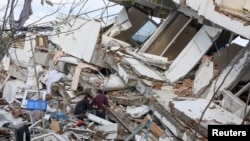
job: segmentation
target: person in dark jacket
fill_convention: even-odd
[[[106,113],[105,106],[111,107],[110,106],[108,100],[108,99],[102,90],[97,90],[97,94],[93,99],[91,103],[91,107],[92,106],[96,108],[96,116],[100,117],[101,118],[106,119]]]
[[[91,105],[90,106],[91,99],[92,101],[92,96],[87,94],[84,98],[77,103],[74,110],[74,114],[78,119],[82,119],[84,118],[87,111],[92,111],[93,109]]]

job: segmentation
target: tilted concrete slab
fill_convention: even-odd
[[[223,30],[221,29],[209,26],[203,25],[201,29],[199,31],[194,37],[182,51],[173,62],[165,73],[166,78],[171,82],[174,82],[178,80],[183,77],[192,70],[195,65],[199,62],[202,57],[208,50],[212,45],[214,41],[221,32]]]
[[[54,43],[58,44],[62,49],[62,51],[80,59],[82,59],[87,62],[91,62],[92,56],[96,46],[101,26],[101,22],[98,22],[94,20],[80,19],[79,18],[73,20],[69,22],[72,26],[72,27],[64,25],[61,29],[61,34],[57,36],[52,36],[51,39]]]
[[[204,57],[203,60],[199,66],[198,70],[196,72],[194,81],[192,89],[193,93],[197,96],[199,96],[205,89],[210,83],[210,82],[214,76],[215,75],[214,70],[214,63],[211,61],[210,61],[208,57]]]
[[[216,125],[221,124],[241,124],[242,120],[243,119],[241,119],[235,115],[229,112],[220,106],[216,104],[212,103],[210,105],[205,111],[206,106],[209,104],[209,100],[205,99],[196,99],[194,100],[176,101],[170,102],[169,106],[170,106],[172,112],[175,117],[181,120],[194,129],[198,129],[197,131],[206,137],[208,136],[207,133],[208,125],[212,124]],[[201,120],[200,125],[198,124],[200,119],[203,112],[206,112]]]
[[[229,89],[229,90],[235,86],[241,79],[241,78],[245,76],[248,71],[249,73],[250,63],[250,46],[248,46],[238,52],[237,54],[229,64],[212,83],[209,88],[208,88],[204,94],[205,95],[207,99],[211,99],[213,96],[214,94],[217,97],[221,95],[223,89]]]
[[[156,72],[152,69],[148,67],[139,61],[135,59],[131,58],[124,58],[124,59],[126,62],[127,63],[130,65],[133,70],[139,77],[146,78],[159,81],[164,81],[166,80],[162,77]]]
[[[249,16],[247,16],[249,13],[250,8],[249,4],[249,0],[246,1],[242,0],[236,0],[238,1],[233,0],[229,0],[225,1],[217,0],[213,1],[209,0],[201,0],[197,2],[197,0],[186,0],[184,4],[182,0],[174,0],[174,2],[180,5],[180,9],[182,7],[188,7],[193,10],[197,12],[199,16],[203,17],[208,20],[215,24],[216,24],[242,36],[249,39],[250,37],[249,30],[250,32],[250,26],[245,26],[250,24],[249,23]],[[181,12],[185,13],[185,10]]]

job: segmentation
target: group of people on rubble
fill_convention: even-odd
[[[90,113],[95,115],[103,119],[106,119],[106,107],[110,107],[108,99],[105,92],[101,90],[97,90],[97,93],[95,97],[90,96],[92,95],[86,94],[84,98],[77,103],[74,110],[74,114],[77,119],[82,120],[82,119],[87,117],[87,113]],[[16,118],[21,116],[23,118],[28,120],[29,118],[29,116],[26,111],[21,109],[22,108],[13,108],[12,111],[12,116]],[[46,100],[52,99],[51,98],[51,96],[48,98],[46,94]],[[40,116],[32,116],[33,118],[37,117],[40,118]],[[37,115],[39,114],[34,114]],[[38,110],[37,112],[39,112]],[[34,113],[33,111],[32,113]]]
[[[95,115],[101,118],[106,119],[106,111],[105,106],[110,107],[108,99],[105,92],[101,90],[97,90],[97,95],[94,97],[93,97],[87,93],[86,96],[76,104],[74,111],[74,115],[79,119],[84,119],[82,118],[86,117],[86,113],[96,114]]]

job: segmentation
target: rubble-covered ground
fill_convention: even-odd
[[[134,140],[139,141],[148,139],[153,141],[188,140],[205,141],[208,136],[207,132],[209,124],[219,125],[230,124],[249,124],[249,86],[250,48],[249,44],[244,46],[233,42],[240,36],[244,36],[244,32],[240,30],[238,34],[225,28],[219,22],[212,26],[208,15],[205,20],[188,15],[187,9],[177,8],[173,5],[186,6],[176,2],[171,1],[173,13],[169,8],[163,7],[164,12],[158,14],[163,20],[158,26],[145,12],[149,7],[156,16],[160,4],[137,1],[134,6],[121,1],[116,2],[126,6],[108,26],[103,27],[100,21],[92,19],[76,18],[69,19],[67,24],[58,25],[56,29],[60,28],[60,35],[54,29],[48,34],[26,32],[16,37],[7,54],[1,61],[0,86],[1,90],[0,109],[0,140],[19,140],[46,141],[115,140]],[[105,91],[109,101],[110,107],[106,107],[107,115],[105,119],[98,117],[89,111],[83,121],[78,120],[73,113],[76,103],[88,94],[95,96],[98,89]],[[156,29],[149,35],[142,34],[142,30],[148,29]],[[189,8],[193,11],[195,6],[190,2]],[[60,23],[60,19],[55,23]]]

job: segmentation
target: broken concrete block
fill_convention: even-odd
[[[123,47],[131,47],[131,45],[126,42],[113,38],[109,36],[103,35],[102,36],[102,43],[105,47],[109,48],[108,47],[118,46]]]
[[[3,70],[8,71],[10,66],[10,58],[5,55],[1,62],[2,64]]]
[[[98,126],[97,129],[97,131],[101,131],[105,138],[105,139],[110,140],[115,139],[117,138],[118,124],[110,124],[108,125]]]
[[[211,103],[209,107],[205,111],[205,107],[209,104],[209,100],[205,99],[196,99],[189,101],[190,100],[178,101],[173,101],[169,103],[169,107],[171,108],[171,111],[175,117],[187,124],[190,127],[194,129],[198,129],[197,131],[201,134],[206,137],[208,137],[208,125],[211,124],[217,124],[215,125],[222,124],[220,125],[229,124],[241,124],[242,120],[242,119],[231,113],[226,110],[218,105]],[[202,117],[201,116],[204,111],[205,113],[202,119],[199,119]],[[201,121],[199,125],[199,120],[201,120]]]
[[[249,56],[250,52],[250,45],[248,45],[248,46],[238,52],[237,54],[225,69],[221,72],[216,80],[214,80],[208,89],[207,88],[205,93],[204,91],[204,95],[205,95],[207,99],[211,99],[215,93],[213,92],[216,91],[217,91],[216,96],[217,97],[221,95],[223,89],[232,89],[245,75],[249,72],[250,62]]]
[[[127,96],[119,96],[113,95],[115,96],[109,96],[113,103],[120,104],[118,105],[130,106],[134,106],[140,104],[139,100],[140,102],[142,98],[141,96],[136,96],[138,97],[134,96],[129,97]]]
[[[52,66],[53,62],[52,61],[52,56],[48,53],[40,52],[36,52],[34,53],[35,57],[35,63],[38,64],[43,65],[41,66],[46,66],[47,67]]]
[[[27,79],[27,74],[28,72],[26,68],[24,68],[14,65],[10,65],[9,73],[11,76],[16,78],[22,81],[26,81]]]
[[[153,113],[154,116],[156,116],[156,118],[160,120],[162,125],[165,127],[167,127],[174,135],[178,137],[182,137],[186,129],[184,125],[179,122],[178,119],[172,116],[171,115],[170,113],[165,110],[162,106],[157,103],[154,103],[150,105],[150,108]]]
[[[107,54],[105,57],[105,62],[113,69],[118,72],[118,63],[115,58],[112,54]]]
[[[132,25],[129,18],[127,14],[127,11],[124,7],[119,13],[117,17],[115,19],[115,23],[113,27],[105,33],[107,35],[111,37],[115,36],[119,34],[121,33],[119,32],[129,29],[131,26],[132,28]]]
[[[112,74],[110,75],[108,76],[110,77],[105,77],[103,84],[101,87],[102,90],[107,91],[120,90],[129,88],[129,86],[125,84],[125,83],[121,77],[116,74]]]
[[[137,59],[139,60],[143,60],[144,63],[145,61],[145,63],[150,65],[153,66],[163,69],[166,69],[169,64],[171,64],[171,62],[165,57],[158,56],[150,54],[144,53],[138,53],[127,50],[126,49],[126,53],[127,53],[133,56]]]
[[[196,71],[194,83],[193,88],[192,90],[195,95],[200,95],[204,90],[210,83],[210,82],[214,76],[214,63],[211,61],[210,61],[208,57],[204,56],[202,60],[202,62],[199,66],[198,70]]]
[[[119,75],[124,81],[128,86],[136,86],[138,79],[137,81],[137,76],[131,72],[131,70],[124,69],[123,64],[118,63],[118,71]]]
[[[29,89],[38,89],[36,88],[42,89],[42,85],[39,81],[37,85],[38,74],[39,74],[44,71],[44,70],[41,65],[37,65],[34,67],[28,67],[27,70],[28,71],[27,74],[26,87]]]
[[[154,80],[162,82],[166,81],[164,80],[166,79],[157,72],[151,68],[148,67],[138,60],[131,58],[123,58],[124,60],[135,73],[141,78],[152,80]]]
[[[227,90],[223,90],[222,95],[223,93],[222,106],[222,107],[231,112],[234,113],[239,110],[246,105],[245,104],[241,99],[240,99],[234,95],[231,91]]]
[[[137,81],[136,89],[142,94],[151,94],[152,87],[154,87],[154,85],[151,81],[143,80],[145,79],[141,79]]]
[[[61,32],[63,33],[58,36],[52,36],[51,39],[54,43],[59,44],[61,47],[63,52],[64,52],[80,59],[82,59],[87,62],[91,62],[95,48],[97,43],[100,30],[101,26],[101,22],[99,22],[95,20],[91,20],[78,18],[69,20],[69,24],[65,24],[63,28],[61,28]],[[70,30],[75,30],[70,34],[66,31]],[[68,25],[73,25],[72,27]]]
[[[7,81],[5,85],[4,84],[3,92],[3,96],[2,96],[8,103],[12,103],[15,99],[15,97],[18,92],[19,91],[23,89],[25,89],[26,85],[25,86],[25,82],[21,81],[17,79],[18,80],[13,80]]]
[[[105,119],[103,119],[92,114],[88,113],[87,116],[88,119],[95,122],[100,124],[103,125],[110,125],[115,124]]]

